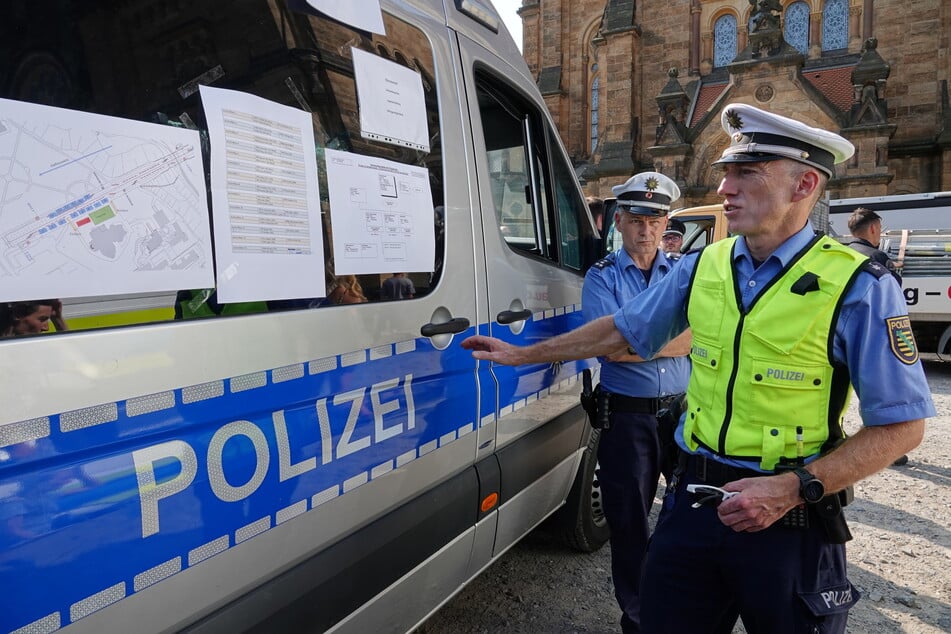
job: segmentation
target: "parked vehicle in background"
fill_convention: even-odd
[[[882,238],[879,247],[894,261],[902,279],[902,285],[911,324],[919,350],[944,355],[951,353],[951,192],[930,193],[830,200],[829,216],[833,231],[848,236],[847,219],[856,208],[863,207],[876,212],[882,219]]]
[[[580,376],[594,360],[506,369],[475,361],[457,342],[477,332],[524,344],[580,326],[583,272],[599,255],[595,230],[569,161],[526,64],[488,1],[405,0],[353,3],[293,0],[66,2],[51,10],[42,3],[15,3],[0,27],[0,279],[0,301],[11,303],[54,297],[62,299],[69,332],[0,339],[0,585],[3,589],[2,632],[304,632],[407,632],[556,509],[567,536],[594,548],[607,537],[590,507],[596,439],[579,404]],[[380,302],[380,283],[399,270],[409,274],[417,293],[402,302]],[[342,284],[361,292],[359,304],[328,301]]]
[[[684,252],[701,247],[724,238],[728,236],[726,219],[723,215],[723,208],[721,204],[714,204],[681,209],[670,212],[670,217],[676,218],[685,224],[686,229],[681,250]]]

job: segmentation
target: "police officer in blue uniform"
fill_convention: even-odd
[[[900,291],[884,267],[812,230],[808,215],[838,164],[850,158],[855,148],[843,137],[745,104],[726,105],[720,121],[732,141],[719,160],[724,173],[718,190],[732,237],[683,256],[668,276],[609,317],[593,321],[572,332],[523,348],[480,335],[462,342],[478,358],[512,365],[607,355],[628,346],[648,360],[689,326],[692,332],[692,370],[685,413],[675,435],[683,455],[650,543],[642,583],[641,624],[646,633],[730,632],[739,616],[750,634],[845,632],[848,610],[860,597],[847,578],[844,542],[850,538],[842,509],[850,485],[884,468],[922,442],[926,418],[936,415]],[[840,425],[851,387],[860,401],[863,429],[845,439]]]
[[[668,219],[668,225],[662,236],[662,248],[669,258],[675,259],[679,259],[682,254],[683,241],[686,231],[686,227],[683,222],[675,218]]]
[[[662,461],[673,443],[673,426],[659,433],[659,427],[680,414],[689,376],[689,335],[688,331],[670,343],[652,360],[648,361],[625,350],[601,358],[600,385],[596,391],[599,407],[607,412],[608,425],[602,429],[598,450],[601,489],[605,515],[610,528],[612,574],[617,601],[622,611],[621,626],[626,634],[640,632],[640,579],[650,531],[648,517],[656,493],[661,470],[669,482],[671,464],[662,469]],[[644,172],[634,175],[624,184],[611,188],[617,200],[614,223],[624,245],[593,265],[586,274],[582,303],[585,322],[616,313],[619,308],[668,275],[674,263],[659,247],[671,203],[681,196],[675,181],[657,172]]]

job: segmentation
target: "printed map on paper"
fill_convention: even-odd
[[[198,132],[191,130],[0,99],[0,302],[206,288],[214,286],[209,216]]]

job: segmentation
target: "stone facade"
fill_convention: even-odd
[[[717,177],[709,165],[727,143],[718,121],[723,105],[736,101],[750,103],[843,134],[857,146],[855,158],[840,166],[828,189],[833,198],[951,190],[951,108],[948,83],[951,78],[951,0],[799,0],[800,36],[808,35],[808,45],[798,51],[782,37],[792,0],[524,0],[520,13],[523,20],[523,54],[536,77],[560,133],[589,195],[610,196],[610,188],[637,170],[656,168],[674,177],[684,192],[683,205],[716,202]],[[716,64],[732,37],[738,54],[727,63]],[[721,18],[726,25],[735,24],[735,31],[717,35],[716,26]],[[835,34],[845,46],[828,51]],[[598,78],[596,102],[592,100],[594,78]],[[598,124],[591,126],[594,102]]]

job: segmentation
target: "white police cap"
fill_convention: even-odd
[[[854,154],[854,145],[838,134],[807,125],[795,120],[759,109],[748,104],[736,103],[725,106],[721,116],[722,127],[730,135],[731,143],[714,164],[770,161],[784,158],[807,164],[821,170],[831,177],[834,173],[834,165],[843,162]]]
[[[669,210],[672,202],[678,199],[681,193],[676,183],[665,175],[657,172],[642,172],[633,176],[622,185],[612,187],[612,191],[617,200],[617,206],[619,210],[635,214],[653,216],[665,216]]]

